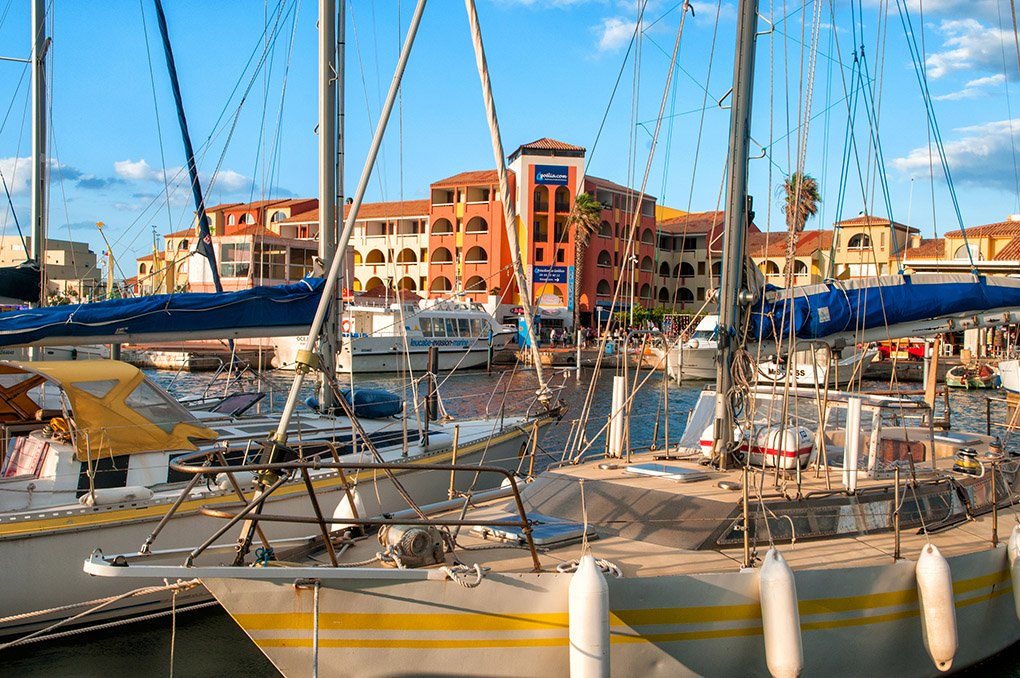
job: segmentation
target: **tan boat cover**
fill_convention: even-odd
[[[70,406],[71,424],[79,460],[156,451],[193,451],[197,449],[196,441],[216,440],[217,433],[199,422],[196,418],[137,368],[124,362],[110,360],[7,362],[0,364],[0,375],[28,374],[41,376],[63,390]],[[29,401],[23,385],[10,393],[0,388],[0,412],[24,412]],[[37,378],[18,383],[38,385]]]

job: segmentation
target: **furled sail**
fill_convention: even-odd
[[[849,280],[831,280],[819,284],[783,289],[768,286],[761,300],[752,305],[748,336],[750,342],[758,341],[766,354],[781,345],[781,352],[788,352],[791,329],[797,348],[823,343],[838,348],[847,345],[912,336],[925,336],[980,327],[997,326],[1020,321],[1020,279],[999,276],[989,277],[967,274],[916,274],[882,276]]]
[[[297,283],[278,286],[259,286],[235,292],[166,294],[81,304],[62,305],[0,314],[0,346],[37,345],[68,345],[125,342],[143,342],[285,336],[307,333],[322,292],[325,280],[319,278],[306,278]]]

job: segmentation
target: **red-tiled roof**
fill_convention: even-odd
[[[994,256],[994,260],[999,261],[1007,261],[1020,260],[1020,237],[1014,237],[1005,247]]]
[[[166,238],[172,238],[188,236],[195,235],[196,231],[195,226],[191,228],[171,233],[164,236]]]
[[[235,227],[228,227],[222,235],[225,237],[232,236],[259,236],[280,237],[278,233],[274,232],[259,224],[250,224],[246,225],[239,225]]]
[[[440,186],[463,186],[483,184],[494,184],[498,183],[498,175],[496,170],[480,170],[463,172],[432,183],[431,186],[435,187]],[[514,172],[507,170],[508,178],[514,176]]]
[[[896,222],[892,222],[887,218],[864,214],[855,217],[836,222],[836,226],[844,227],[861,226],[887,226],[891,225],[899,229],[906,230],[912,233],[920,233],[919,229]]]
[[[745,243],[745,249],[748,255],[759,257],[774,257],[786,255],[787,234],[783,232],[753,232],[748,234]],[[811,256],[817,251],[830,249],[832,244],[833,230],[811,230],[799,233],[795,249],[795,256]]]
[[[658,229],[676,235],[693,235],[702,233],[706,234],[707,246],[708,250],[715,253],[720,252],[722,248],[724,221],[724,211],[709,211],[707,212],[693,212],[663,220],[658,223]],[[747,233],[752,234],[760,233],[759,229],[752,223]]]
[[[586,149],[583,147],[573,145],[546,137],[518,147],[518,150],[551,150],[574,151],[584,152]]]
[[[917,247],[907,247],[902,255],[905,260],[916,259],[941,259],[945,257],[945,241],[941,238],[932,238],[928,239],[922,239]]]
[[[414,200],[383,202],[363,203],[359,211],[358,220],[416,217],[428,217],[430,202],[425,199]],[[319,210],[316,208],[293,216],[279,223],[296,224],[317,223],[319,219]],[[350,205],[344,205],[344,212],[345,217],[350,213]]]
[[[1011,237],[1020,235],[1020,221],[1007,220],[1005,221],[966,228],[966,237]],[[965,233],[961,230],[958,230],[946,233],[946,237],[953,238],[962,238]]]

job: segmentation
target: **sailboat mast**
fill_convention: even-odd
[[[32,70],[31,81],[32,103],[31,234],[31,259],[35,261],[40,270],[40,280],[38,306],[46,306],[45,261],[47,169],[46,126],[45,55],[48,44],[45,28],[45,0],[32,0]]]
[[[215,289],[218,293],[223,291],[216,260],[195,157],[183,105],[181,92],[164,12],[161,0],[154,0],[155,7],[174,98],[179,124],[184,146],[192,191],[199,223],[198,250],[208,260]]]
[[[737,32],[729,142],[729,157],[723,243],[723,262],[718,300],[719,306],[718,351],[716,359],[717,393],[713,448],[724,461],[733,441],[732,394],[732,367],[735,340],[738,335],[739,308],[744,256],[744,239],[747,227],[747,183],[751,104],[757,24],[757,0],[743,0],[740,4]]]
[[[337,253],[337,155],[338,151],[337,124],[338,101],[337,96],[337,28],[338,24],[336,0],[320,0],[318,20],[319,39],[318,48],[318,135],[319,191],[318,253],[327,270]],[[338,299],[335,293],[324,320],[320,341],[321,368],[323,375],[318,399],[323,411],[329,411],[336,403],[329,379],[335,374],[338,343]]]

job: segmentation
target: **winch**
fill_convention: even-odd
[[[977,452],[975,448],[965,447],[957,450],[954,460],[952,470],[959,473],[974,475],[980,475],[982,471],[981,465],[977,458]]]
[[[421,567],[436,564],[443,563],[445,551],[441,532],[436,527],[421,525],[385,525],[379,531],[378,538],[381,545],[388,548],[388,553],[396,558],[401,566],[408,567]]]

